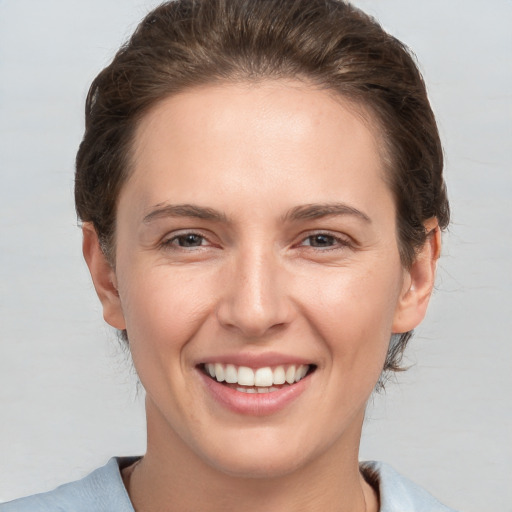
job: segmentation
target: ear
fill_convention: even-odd
[[[430,218],[424,224],[427,233],[427,239],[409,269],[405,271],[404,282],[395,314],[392,333],[403,333],[416,328],[425,316],[428,304],[435,282],[436,268],[441,249],[441,232],[436,218]]]
[[[120,330],[124,330],[126,327],[117,286],[117,280],[114,268],[110,264],[102,251],[96,231],[91,222],[85,222],[82,229],[83,235],[83,254],[91,275],[96,292],[102,304],[104,318],[107,323]]]

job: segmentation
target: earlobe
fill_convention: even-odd
[[[417,254],[414,262],[406,272],[404,283],[395,314],[393,325],[393,333],[401,333],[409,331],[417,327],[426,314],[428,303],[434,287],[437,262],[439,258],[441,249],[441,234],[436,218],[426,220],[424,224],[428,234],[424,245]]]
[[[103,310],[103,315],[106,322],[117,329],[122,330],[126,328],[119,295],[117,288],[117,283],[115,271],[106,258],[101,248],[95,228],[90,222],[85,222],[82,227],[83,237],[83,254],[90,272],[96,292],[102,304]]]

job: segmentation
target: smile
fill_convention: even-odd
[[[203,371],[209,376],[216,381],[244,393],[272,393],[298,382],[315,369],[314,365],[280,365],[273,368],[269,366],[254,369],[246,366],[237,366],[233,364],[211,363],[203,364]]]

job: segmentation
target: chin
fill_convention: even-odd
[[[270,456],[261,452],[250,454],[236,454],[236,456],[220,460],[210,461],[214,469],[232,477],[248,479],[273,479],[283,477],[293,473],[308,463],[302,457],[298,458],[296,454],[281,454]]]
[[[290,436],[289,426],[284,436],[282,432],[277,432],[267,429],[263,431],[256,429],[245,435],[231,436],[222,440],[218,438],[216,443],[208,443],[208,447],[198,447],[196,453],[213,469],[227,475],[234,477],[254,479],[269,479],[283,477],[291,474],[302,468],[306,467],[328,450],[322,443],[311,444],[312,435],[304,436]]]

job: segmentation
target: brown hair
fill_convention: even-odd
[[[184,89],[214,82],[252,81],[265,79],[294,78],[333,91],[358,104],[377,119],[384,143],[389,184],[395,198],[397,213],[397,235],[402,264],[407,267],[414,261],[416,250],[424,244],[427,236],[423,222],[435,216],[442,230],[449,224],[449,208],[442,174],[443,155],[435,119],[430,106],[423,80],[410,53],[402,43],[384,31],[376,21],[343,0],[177,0],[164,3],[146,16],[130,39],[118,52],[111,63],[93,81],[86,100],[86,130],[76,158],[75,202],[79,219],[93,223],[107,258],[114,264],[116,211],[117,197],[130,172],[130,158],[135,128],[145,113],[159,101]],[[412,333],[405,333],[392,338],[384,370],[399,370],[402,353]]]

